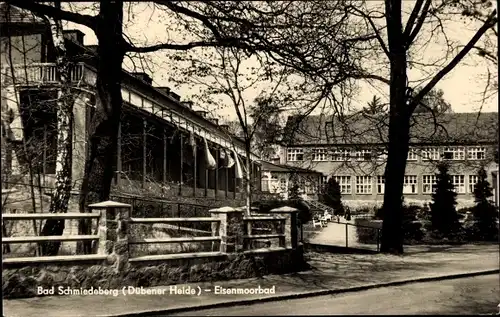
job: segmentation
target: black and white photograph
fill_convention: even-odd
[[[498,86],[498,2],[490,0],[391,0],[205,1],[53,1],[8,0],[0,3],[1,178],[2,258],[2,317],[133,316],[392,315],[500,315],[500,204]]]

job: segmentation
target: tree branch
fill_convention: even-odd
[[[94,31],[96,30],[96,18],[97,17],[78,13],[75,13],[63,10],[36,2],[21,0],[8,0],[7,3],[16,7],[30,11],[34,14],[38,16],[48,16],[55,19],[63,20],[72,22],[89,27],[91,29]]]
[[[170,1],[155,1],[157,4],[166,6],[167,7],[174,12],[185,15],[198,20],[204,24],[214,35],[215,39],[219,40],[223,39],[219,31],[213,23],[211,23],[209,19],[205,16],[197,12],[193,11],[189,9],[175,4]]]
[[[352,9],[360,14],[365,18],[366,18],[371,26],[375,33],[375,36],[377,39],[387,57],[390,58],[390,54],[388,49],[383,40],[380,34],[371,17],[370,16],[359,9],[355,7],[351,7]]]
[[[407,27],[404,34],[405,42],[407,49],[411,45],[417,35],[420,31],[426,18],[429,11],[429,8],[432,0],[427,0],[422,11],[422,13],[418,19],[413,29]]]
[[[455,57],[452,61],[434,76],[431,80],[412,100],[410,104],[410,115],[414,111],[416,107],[427,93],[433,89],[438,82],[452,70],[453,70],[458,63],[471,51],[479,40],[486,32],[490,28],[497,23],[496,15],[497,13],[496,8],[488,17],[483,25],[476,33],[468,43]]]
[[[157,51],[162,49],[175,50],[187,50],[198,47],[227,47],[232,46],[231,41],[226,41],[222,42],[218,41],[194,41],[196,42],[191,42],[184,44],[174,44],[164,43],[148,46],[142,47],[138,47],[128,42],[124,42],[124,47],[125,51],[130,52],[147,53]]]
[[[424,2],[424,0],[417,0],[408,20],[407,24],[404,31],[404,37],[407,38],[408,38],[410,34],[415,22],[417,18],[421,8]]]
[[[351,77],[355,79],[368,79],[377,80],[388,85],[390,85],[390,81],[387,79],[381,76],[373,74],[355,74],[350,76]]]

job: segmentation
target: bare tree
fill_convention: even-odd
[[[73,145],[72,141],[73,111],[73,92],[71,88],[70,75],[70,63],[66,53],[65,41],[63,35],[63,29],[61,19],[50,19],[52,42],[57,52],[56,65],[56,72],[59,76],[61,87],[58,91],[57,102],[57,152],[55,176],[55,189],[53,192],[49,212],[54,213],[62,213],[67,212],[72,186],[72,151]],[[45,223],[40,235],[51,235],[53,236],[62,235],[64,230],[64,219],[48,219]],[[52,243],[43,243],[41,249],[43,255],[57,255],[60,246],[60,242],[54,242]],[[60,9],[60,2],[55,2],[55,8]]]
[[[247,158],[244,162],[244,171],[247,214],[250,210],[252,187],[252,171],[250,158],[254,149],[254,140],[257,133],[262,130],[265,122],[275,117],[285,109],[291,106],[292,101],[297,102],[299,97],[292,98],[290,93],[283,92],[290,90],[290,81],[286,67],[272,67],[265,63],[261,63],[256,59],[252,60],[241,51],[236,48],[217,48],[210,51],[205,50],[197,57],[194,53],[184,54],[176,54],[172,57],[175,63],[172,64],[170,78],[180,86],[185,85],[195,86],[199,92],[188,97],[197,102],[199,106],[216,116],[226,107],[229,101],[231,110],[236,115],[237,120],[232,122],[233,132],[244,140],[246,156]],[[296,85],[295,95],[300,95],[302,86]]]
[[[431,62],[432,75],[418,81],[425,84],[415,96],[409,86],[415,83],[407,77],[409,67],[425,68],[428,64],[415,59],[415,49],[421,49],[423,44],[432,42],[440,34],[446,34],[442,23],[461,15],[465,6],[484,7],[487,2],[475,3],[471,0],[444,0],[434,4],[431,0],[416,0],[405,26],[403,26],[404,8],[401,0],[385,0],[382,8],[371,2],[329,1],[231,2],[221,1],[177,2],[155,1],[156,5],[170,14],[173,19],[190,34],[188,42],[171,40],[142,48],[129,42],[123,32],[123,4],[118,2],[101,2],[97,16],[90,16],[58,9],[38,3],[26,3],[22,1],[11,1],[17,6],[42,14],[85,25],[95,32],[99,42],[98,52],[99,58],[97,77],[98,102],[90,133],[91,152],[86,169],[82,192],[81,209],[85,206],[89,194],[92,200],[107,199],[113,174],[112,170],[119,116],[122,104],[120,86],[121,65],[126,52],[147,53],[162,49],[171,50],[187,50],[198,47],[235,47],[249,54],[262,51],[272,60],[306,75],[314,85],[323,87],[324,91],[330,92],[327,101],[337,113],[346,111],[346,97],[354,92],[358,80],[376,80],[389,86],[388,159],[386,169],[386,193],[384,199],[384,208],[388,214],[384,219],[384,232],[381,251],[402,253],[401,199],[412,115],[424,96],[432,90],[440,80],[459,64],[478,43],[485,33],[496,26],[496,11],[485,8],[484,21],[467,43],[455,54],[456,45],[447,42],[444,61]]]

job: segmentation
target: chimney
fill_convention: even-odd
[[[167,95],[171,95],[170,94],[171,89],[168,87],[154,87],[158,90]]]
[[[230,132],[230,128],[229,125],[225,124],[221,124],[221,125],[218,126],[227,132]]]
[[[181,102],[180,101],[180,95],[177,94],[173,92],[170,92],[169,95],[177,101]]]
[[[150,85],[152,85],[152,78],[147,74],[143,72],[133,72],[132,75],[137,78],[140,79]]]
[[[185,102],[181,102],[181,106],[182,105],[187,108],[192,110],[193,104],[193,102],[191,101],[183,101]]]
[[[63,37],[77,43],[81,45],[83,45],[84,41],[84,36],[86,35],[84,33],[78,30],[74,29],[75,30],[63,30]]]
[[[199,111],[195,111],[198,115],[204,118],[206,118],[206,116],[208,113],[207,111],[197,110]]]

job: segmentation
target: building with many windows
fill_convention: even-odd
[[[288,199],[288,193],[293,181],[294,175],[299,187],[299,191],[302,197],[307,200],[311,199],[316,200],[318,199],[318,189],[322,174],[316,171],[304,168],[293,166],[277,164],[269,162],[261,161],[261,191],[273,194],[278,194],[283,199]]]
[[[348,204],[381,204],[385,190],[384,172],[387,155],[387,140],[386,129],[387,125],[384,118],[362,113],[357,113],[346,117],[342,121],[324,116],[310,116],[298,122],[295,116],[289,117],[286,128],[284,144],[279,154],[280,163],[314,170],[322,173],[322,183],[330,177],[334,177],[340,185],[344,201]],[[473,203],[473,190],[478,178],[477,173],[480,167],[486,168],[490,183],[495,190],[495,201],[498,201],[497,171],[498,121],[498,113],[446,113],[437,115],[435,124],[431,113],[422,113],[415,116],[412,122],[410,148],[407,159],[406,174],[404,178],[404,195],[407,202],[423,203],[431,201],[431,195],[435,188],[437,164],[441,162],[448,162],[459,205],[469,205]]]

